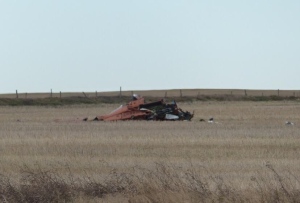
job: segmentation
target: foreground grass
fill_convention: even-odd
[[[260,175],[252,176],[247,185],[248,189],[238,188],[229,181],[225,181],[222,177],[215,174],[212,174],[203,168],[200,171],[192,166],[187,169],[184,169],[163,163],[156,163],[156,167],[152,170],[138,167],[133,167],[130,172],[124,173],[118,171],[118,169],[113,169],[105,178],[100,181],[92,177],[87,174],[78,178],[69,170],[68,176],[64,177],[54,169],[50,170],[45,170],[38,167],[33,168],[23,167],[21,170],[21,178],[18,183],[14,183],[8,177],[0,176],[0,199],[4,202],[27,202],[29,203],[48,202],[128,202],[132,203],[137,202],[233,202],[299,202],[300,194],[299,183],[299,179],[292,174],[288,176],[282,176],[274,169],[272,165],[267,164]]]

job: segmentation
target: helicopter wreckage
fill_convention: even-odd
[[[183,111],[182,109],[178,107],[175,101],[169,104],[164,102],[164,100],[154,102],[146,103],[144,98],[138,95],[134,94],[133,96],[133,100],[129,102],[129,103],[125,105],[121,105],[121,106],[110,113],[105,115],[95,117],[93,120],[96,121],[107,121],[130,120],[140,120],[169,121],[174,121],[178,120],[185,121],[189,121],[193,118],[194,114],[187,111]],[[87,121],[86,117],[83,121]]]

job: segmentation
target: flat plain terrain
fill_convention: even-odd
[[[263,102],[210,102],[179,103],[178,106],[185,110],[191,111],[195,110],[195,116],[191,122],[122,121],[118,122],[82,122],[81,119],[88,116],[90,118],[108,113],[119,106],[115,104],[67,106],[59,107],[16,107],[0,106],[0,173],[16,184],[21,182],[24,169],[47,171],[55,171],[62,179],[71,175],[75,178],[89,177],[96,182],[102,182],[113,174],[117,174],[121,177],[131,175],[131,184],[121,192],[116,191],[103,196],[91,197],[87,193],[72,200],[79,202],[151,202],[190,202],[211,201],[230,202],[234,201],[229,194],[220,194],[230,191],[240,195],[235,201],[245,200],[256,202],[271,202],[275,200],[286,202],[293,200],[295,191],[299,193],[300,155],[300,101]],[[218,197],[197,193],[203,185],[213,191],[218,190]],[[207,121],[210,117],[214,117],[216,123],[200,122],[201,117]],[[292,121],[295,125],[285,126],[285,121]],[[267,194],[271,187],[275,190],[274,194]],[[194,189],[188,188],[195,183]]]

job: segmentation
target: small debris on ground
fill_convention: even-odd
[[[214,123],[214,118],[210,118],[208,122],[209,123]]]
[[[290,121],[286,121],[285,125],[294,125],[294,123]]]

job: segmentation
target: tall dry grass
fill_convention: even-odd
[[[100,180],[87,174],[77,177],[74,174],[67,166],[63,166],[70,172],[63,177],[57,169],[47,170],[36,167],[31,168],[24,166],[20,170],[21,177],[18,183],[13,181],[8,177],[0,176],[0,199],[4,202],[28,202],[32,203],[45,202],[128,202],[132,203],[137,202],[240,202],[299,202],[300,194],[299,185],[299,178],[292,175],[281,175],[268,163],[259,175],[252,176],[249,181],[246,190],[239,187],[230,181],[210,172],[204,168],[199,169],[192,165],[187,169],[185,169],[164,163],[156,163],[155,169],[151,170],[137,166],[125,173],[120,171],[116,168]]]
[[[142,121],[120,122],[81,122],[80,120],[87,116],[91,118],[111,111],[119,105],[84,105],[52,108],[48,107],[0,107],[0,171],[1,175],[0,199],[4,202],[27,202],[102,202],[213,202],[240,202],[244,200],[248,202],[297,202],[299,195],[299,164],[300,146],[299,137],[300,107],[298,102],[195,102],[178,104],[185,110],[195,110],[196,116],[192,122],[150,122]],[[208,119],[213,116],[217,123],[199,122],[200,118]],[[286,119],[294,122],[295,126],[285,126]],[[29,199],[36,196],[37,200]]]

